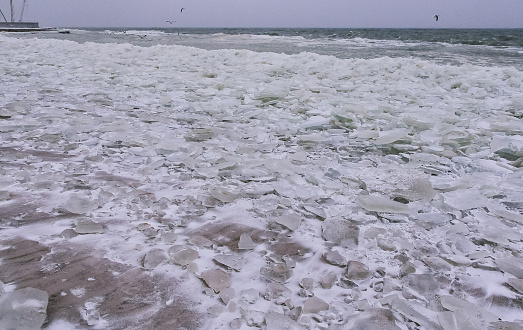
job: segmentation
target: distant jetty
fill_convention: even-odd
[[[56,30],[53,28],[44,28],[40,27],[38,22],[0,22],[0,31],[3,32],[26,32],[43,31],[47,31]]]
[[[26,0],[23,1],[20,17],[18,22],[15,21],[15,17],[13,0],[10,0],[10,22],[6,17],[0,8],[1,19],[5,20],[0,22],[0,32],[22,32],[45,31],[54,30],[54,28],[41,28],[38,22],[23,22],[22,19],[25,7]]]

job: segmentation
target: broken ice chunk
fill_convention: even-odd
[[[241,270],[241,269],[245,263],[245,259],[243,256],[239,255],[227,255],[225,254],[221,255],[217,255],[212,259],[221,264],[237,271]]]
[[[253,288],[252,288],[250,289],[249,289],[241,291],[241,296],[244,301],[250,304],[254,304],[259,299],[260,295],[259,291]]]
[[[511,160],[519,158],[521,155],[521,151],[523,151],[523,137],[520,135],[513,135],[509,136],[499,135],[494,135],[491,142],[490,146],[492,151],[498,154],[502,157]]]
[[[219,294],[220,299],[226,304],[228,304],[235,296],[235,289],[230,287],[228,288],[222,289]]]
[[[246,249],[254,249],[258,246],[257,245],[252,239],[249,234],[245,233],[241,234],[238,244],[238,248],[243,250]]]
[[[395,129],[397,130],[392,130],[380,135],[375,141],[374,143],[377,145],[391,144],[408,136],[408,130],[406,129]]]
[[[267,300],[278,299],[286,299],[290,297],[292,295],[292,291],[282,284],[277,282],[272,282],[267,284],[267,288],[265,293],[262,297]]]
[[[357,200],[360,206],[370,211],[390,213],[409,213],[410,211],[409,207],[402,203],[394,201],[386,197],[377,195],[362,195],[357,198]]]
[[[322,311],[327,310],[329,309],[330,305],[323,300],[315,296],[309,298],[304,302],[303,313],[318,313]]]
[[[442,259],[438,257],[427,257],[421,260],[429,267],[435,271],[450,271],[452,267],[451,267],[449,263],[446,262]]]
[[[7,191],[0,191],[0,201],[5,201],[10,199],[11,198],[11,194]]]
[[[199,255],[197,251],[193,249],[189,248],[183,248],[183,246],[180,250],[178,245],[173,247],[169,249],[169,254],[171,257],[174,263],[179,264],[177,265],[185,266],[187,265],[199,257]]]
[[[507,282],[509,285],[521,294],[523,294],[523,279],[509,278]]]
[[[479,192],[475,190],[462,189],[460,190],[452,191],[444,193],[442,195],[446,204],[456,209],[461,210],[466,210],[476,208],[484,207],[488,204],[488,199]]]
[[[169,260],[169,256],[165,250],[158,248],[154,248],[150,250],[149,250],[145,256],[144,258],[143,267],[146,269],[153,269],[159,265]]]
[[[359,227],[355,224],[348,220],[340,219],[328,218],[323,222],[322,227],[322,235],[325,240],[333,243],[338,244],[344,247],[358,247],[359,231]]]
[[[467,266],[471,264],[471,263],[470,259],[464,256],[449,254],[441,254],[440,257],[452,265],[457,266]]]
[[[308,205],[304,205],[305,210],[306,210],[311,213],[320,218],[323,219],[327,218],[327,214],[325,210],[324,209],[320,207],[315,205],[307,204]]]
[[[435,225],[440,225],[448,222],[452,220],[452,216],[448,214],[440,213],[418,213],[420,214],[416,214],[416,216],[419,220]]]
[[[282,263],[276,263],[278,264],[273,264],[267,267],[262,267],[260,270],[260,274],[261,274],[272,280],[276,281],[280,283],[285,283],[291,276],[292,278],[293,273],[292,269],[287,266],[286,264]]]
[[[220,304],[216,304],[207,309],[207,312],[208,314],[214,317],[218,317],[224,310],[224,306]]]
[[[295,321],[289,317],[279,313],[275,312],[270,312],[265,315],[265,322],[268,330],[284,330],[288,329],[297,330],[305,330],[306,328],[302,326]]]
[[[209,270],[202,273],[201,276],[202,280],[212,289],[216,292],[220,292],[223,289],[230,287],[231,283],[231,278],[229,274],[223,271],[218,269]]]
[[[347,264],[347,259],[343,256],[337,251],[328,251],[323,254],[324,260],[328,263],[336,266],[345,267]]]
[[[493,322],[499,319],[496,315],[466,300],[452,296],[441,296],[441,305],[446,309],[455,312],[461,310],[465,311],[471,315],[479,315],[488,322]]]
[[[521,330],[523,327],[523,322],[521,322],[521,320],[513,322],[505,321],[503,321],[491,322],[488,327],[488,330]]]
[[[242,310],[242,315],[244,319],[246,324],[250,327],[252,327],[261,328],[263,323],[265,319],[265,313],[260,311],[252,310]]]
[[[429,318],[432,313],[428,313],[422,306],[412,305],[400,298],[397,298],[392,301],[391,305],[392,309],[402,314],[407,318],[421,325],[422,329],[433,330],[441,330],[443,329],[440,325]]]
[[[161,235],[161,239],[164,243],[168,244],[176,242],[177,236],[174,232],[166,232]]]
[[[435,292],[435,291],[439,289],[439,284],[434,275],[432,274],[411,274],[407,276],[409,287],[415,290],[419,293],[424,295],[425,294],[431,294]]]
[[[443,328],[445,330],[461,330],[458,327],[454,313],[449,311],[445,311],[438,314],[438,320],[440,324]]]
[[[523,279],[523,258],[510,257],[508,258],[498,259],[495,261],[497,265],[503,272],[508,273],[509,273],[520,279]]]
[[[338,278],[338,274],[333,272],[328,272],[330,273],[325,274],[319,281],[320,286],[324,289],[331,289],[334,284]]]
[[[405,198],[410,201],[415,201],[420,200],[429,201],[433,199],[436,195],[436,191],[432,187],[432,183],[428,179],[424,178],[415,178],[405,184],[406,186],[404,190],[397,191],[397,195]]]
[[[91,212],[97,209],[98,207],[97,203],[89,200],[88,198],[81,197],[77,194],[72,194],[67,202],[65,203],[64,208],[66,211],[76,214],[86,214]]]
[[[239,190],[237,191],[232,187],[214,187],[210,189],[210,191],[211,195],[217,199],[224,203],[229,203],[241,197],[241,194]]]
[[[380,308],[372,308],[351,317],[350,317],[347,323],[343,325],[343,329],[375,330],[379,329],[382,330],[398,330],[402,329],[398,327],[395,322],[395,317],[391,310]]]
[[[389,239],[379,238],[377,241],[377,246],[386,251],[397,251],[398,249],[398,247],[394,240]]]
[[[358,261],[349,261],[347,265],[346,277],[351,280],[362,280],[366,279],[370,277],[371,273],[370,269],[364,264]]]
[[[199,247],[209,248],[213,245],[212,241],[211,241],[205,237],[200,235],[196,235],[189,238],[188,242]]]
[[[286,227],[292,231],[294,231],[299,228],[300,225],[302,220],[301,216],[300,216],[296,214],[289,214],[287,215],[283,215],[275,219],[275,222]]]
[[[47,292],[34,288],[26,288],[7,293],[3,293],[0,298],[0,329],[40,329],[42,326],[46,318],[46,312],[49,296]]]
[[[75,231],[79,234],[97,234],[105,232],[101,224],[95,222],[89,219],[82,219],[77,221]]]
[[[186,134],[185,139],[189,142],[202,142],[211,139],[214,135],[214,131],[210,128],[195,128]]]

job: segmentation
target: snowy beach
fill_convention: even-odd
[[[243,49],[206,49],[173,44],[140,45],[142,33],[106,33],[114,42],[81,42],[48,37],[0,35],[0,328],[15,329],[24,322],[37,329],[294,329],[522,329],[523,325],[523,75],[521,63],[464,60],[458,64],[408,55],[367,58],[344,58],[308,51],[287,54]],[[294,37],[249,36],[251,46],[256,40],[312,46],[312,40]],[[243,36],[219,36],[230,42]],[[522,55],[522,47],[506,50]]]

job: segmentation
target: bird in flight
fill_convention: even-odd
[[[185,8],[183,6],[180,11],[181,14]]]
[[[435,20],[438,21],[439,17],[438,15],[434,15]]]
[[[165,21],[168,23],[173,24],[173,22],[177,22],[175,21]]]

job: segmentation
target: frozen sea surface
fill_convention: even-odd
[[[387,57],[368,59],[340,58],[306,52],[291,55],[230,49],[208,50],[177,45],[138,46],[127,43],[99,43],[0,35],[0,276],[0,305],[35,306],[29,298],[15,305],[9,303],[18,291],[30,286],[49,295],[44,329],[139,329],[184,327],[190,329],[304,328],[309,329],[520,329],[523,325],[523,169],[523,71],[512,65],[443,64],[417,58]],[[36,318],[29,309],[19,309],[23,318]]]

